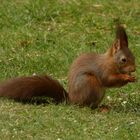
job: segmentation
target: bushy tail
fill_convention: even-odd
[[[21,77],[13,79],[11,79],[0,84],[0,96],[6,97],[14,99],[18,101],[43,101],[43,103],[46,99],[46,97],[50,99],[54,102],[56,103],[60,103],[66,101],[67,101],[67,93],[60,83],[56,80],[55,80],[48,76],[33,76],[29,77]]]

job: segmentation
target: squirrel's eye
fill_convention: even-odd
[[[126,58],[122,58],[121,61],[124,63],[126,63],[127,59],[126,61]]]

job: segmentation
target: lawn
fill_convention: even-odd
[[[85,107],[81,108],[77,106],[68,105],[64,104],[56,105],[53,104],[45,105],[24,104],[15,102],[11,100],[0,98],[0,140],[73,140],[140,140],[140,58],[140,0],[117,0],[119,1],[103,0],[101,1],[95,0],[27,0],[0,0],[0,77],[1,81],[13,77],[36,74],[46,74],[58,79],[63,86],[67,89],[67,76],[70,65],[77,56],[85,52],[94,52],[103,53],[106,49],[110,47],[115,36],[114,29],[114,23],[118,18],[125,25],[129,41],[129,46],[136,58],[137,70],[135,74],[138,80],[138,82],[126,85],[127,86],[117,89],[111,89],[107,90],[105,98],[102,104],[111,106],[110,112],[106,113],[101,112],[97,109],[95,110]]]

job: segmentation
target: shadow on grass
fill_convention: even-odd
[[[94,111],[106,113],[112,111],[110,112],[125,113],[133,113],[140,114],[140,103],[138,101],[140,99],[137,99],[137,101],[133,100],[128,98],[127,101],[112,100],[112,101],[105,103],[101,104],[98,108],[91,108],[92,111]],[[16,102],[20,103],[24,105],[24,104],[35,105],[41,105],[46,106],[52,104],[57,105],[61,104],[67,107],[70,106],[72,106],[73,109],[78,107],[79,109],[84,107],[82,107],[77,105],[72,105],[66,102],[57,103],[52,99],[44,97],[46,98],[44,98],[40,97],[42,98],[35,98],[23,100],[10,99],[8,98],[1,97],[0,99],[5,100]],[[89,106],[88,108],[90,108]]]

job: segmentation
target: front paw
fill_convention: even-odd
[[[125,75],[124,78],[125,81],[130,82],[135,82],[136,80],[135,76]]]

